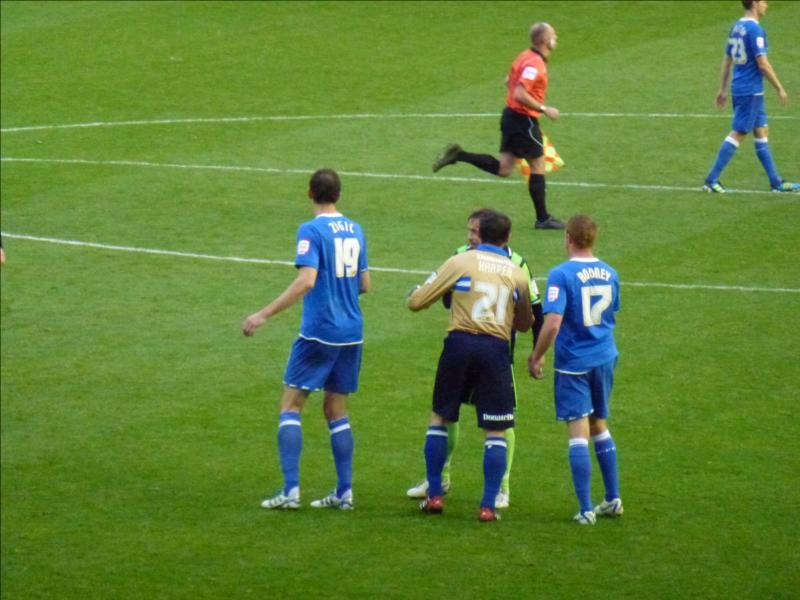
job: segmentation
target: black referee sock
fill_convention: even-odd
[[[462,151],[457,156],[457,161],[466,162],[493,175],[498,175],[500,166],[499,160],[488,154],[475,154]]]
[[[542,222],[548,219],[550,215],[547,211],[545,200],[545,179],[544,175],[536,174],[531,174],[529,178],[529,193],[535,208],[537,221]]]

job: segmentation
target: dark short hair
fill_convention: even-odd
[[[332,169],[318,169],[312,176],[309,183],[310,194],[314,202],[318,204],[323,204],[336,203],[339,198],[341,190],[341,183],[338,174]]]
[[[491,209],[484,209],[483,213],[480,217],[479,233],[482,243],[500,246],[505,245],[508,241],[511,230],[511,221],[509,217],[502,213]]]
[[[753,4],[754,4],[754,0],[742,0],[742,4],[745,10],[749,10],[751,9]]]
[[[468,217],[468,221],[479,220],[486,214],[496,212],[491,209],[481,208],[473,211]]]
[[[578,248],[583,250],[593,248],[597,238],[598,226],[589,215],[579,214],[570,218],[566,226],[566,231],[569,236],[572,243]]]

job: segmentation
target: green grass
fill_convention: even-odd
[[[480,113],[486,117],[287,120],[157,124],[2,132],[2,157],[258,168],[277,172],[49,162],[2,162],[2,226],[8,261],[2,272],[2,598],[447,597],[791,598],[800,588],[795,548],[800,432],[793,413],[799,397],[797,316],[799,312],[798,197],[748,193],[704,197],[698,189],[729,126],[729,113],[712,109],[724,36],[741,9],[732,2],[340,3],[70,3],[2,2],[1,128],[117,121],[313,115]],[[617,442],[626,514],[587,530],[568,521],[575,510],[563,428],[553,420],[551,381],[533,382],[517,359],[519,407],[511,506],[500,523],[488,527],[477,522],[482,449],[472,414],[466,413],[445,515],[423,519],[403,492],[423,474],[422,443],[447,314],[437,308],[415,315],[404,308],[403,295],[423,274],[374,271],[374,291],[363,298],[367,338],[360,391],[352,398],[357,509],[349,514],[303,510],[293,514],[263,512],[257,503],[281,484],[274,435],[282,371],[299,321],[299,307],[278,317],[250,340],[240,334],[241,319],[281,292],[294,276],[291,268],[53,244],[11,237],[15,234],[212,255],[292,260],[296,226],[311,215],[304,191],[309,173],[323,165],[345,171],[342,210],[365,225],[372,266],[425,271],[435,268],[464,240],[464,218],[477,206],[506,210],[515,223],[512,243],[541,278],[564,257],[561,235],[531,230],[532,208],[521,180],[500,183],[463,164],[450,167],[435,179],[393,178],[389,175],[429,176],[431,160],[445,143],[455,141],[474,151],[495,151],[503,78],[533,19],[554,23],[561,42],[551,61],[548,101],[568,115],[545,126],[568,166],[548,180],[550,210],[560,217],[587,210],[601,223],[598,254],[617,268],[624,281],[617,339],[621,354],[613,405],[612,431]],[[800,82],[800,3],[772,2],[766,20],[772,62],[792,100],[784,109],[767,90],[771,147],[785,178],[800,179]],[[304,419],[303,500],[326,494],[334,478],[319,397],[311,399]],[[768,183],[747,141],[722,178],[733,189],[764,190]],[[647,118],[648,113],[704,114],[707,118]],[[590,117],[578,113],[637,113],[635,117]],[[602,486],[595,467],[594,496]]]

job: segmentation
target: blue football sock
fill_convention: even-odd
[[[610,501],[619,497],[619,493],[617,463],[617,454],[615,445],[609,431],[607,431],[592,437],[594,443],[595,455],[601,471],[604,483],[605,491],[605,500]]]
[[[772,156],[768,142],[768,138],[755,138],[755,152],[769,178],[771,186],[774,188],[780,185],[782,181]]]
[[[720,174],[734,155],[739,145],[737,141],[728,135],[723,142],[718,153],[718,155],[710,173],[708,175],[705,180],[707,184],[712,184],[719,181]]]
[[[591,463],[588,445],[588,440],[581,438],[571,438],[569,441],[569,460],[575,492],[579,502],[581,512],[589,511],[593,510],[590,493]]]
[[[447,427],[443,426],[429,426],[426,436],[424,451],[426,461],[427,477],[429,485],[428,493],[429,497],[438,496],[443,495],[442,484],[442,470],[447,458],[448,438]]]
[[[292,488],[299,486],[299,461],[302,448],[302,434],[300,414],[296,412],[282,412],[279,417],[278,434],[278,443],[281,467],[284,477],[284,494],[288,495]]]
[[[346,416],[337,420],[329,422],[329,427],[332,451],[337,474],[337,479],[336,496],[341,497],[343,493],[350,489],[352,485],[352,462],[354,443],[352,432],[348,418]]]
[[[484,476],[484,493],[481,503],[481,507],[489,508],[493,510],[495,506],[495,500],[500,488],[504,473],[506,469],[507,453],[507,444],[505,439],[501,437],[488,436],[485,441],[484,460],[483,464]]]

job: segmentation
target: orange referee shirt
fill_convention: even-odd
[[[537,101],[544,104],[546,90],[548,81],[546,63],[541,54],[530,49],[527,49],[518,55],[511,67],[508,77],[508,92],[505,104],[514,111],[537,118],[540,116],[540,112],[529,108],[514,100],[513,93],[517,85],[521,84],[528,93]]]

